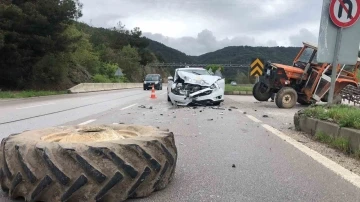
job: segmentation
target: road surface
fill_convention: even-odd
[[[174,180],[168,186],[165,190],[157,192],[146,198],[128,200],[141,202],[160,201],[292,201],[360,201],[360,191],[357,186],[344,179],[309,154],[300,150],[295,146],[284,140],[280,134],[290,133],[293,126],[293,115],[301,106],[288,110],[280,110],[272,102],[258,103],[250,96],[227,96],[225,102],[221,107],[225,109],[213,109],[209,107],[181,107],[177,108],[168,103],[166,99],[166,91],[156,91],[157,99],[150,99],[150,92],[137,89],[96,93],[57,96],[11,101],[0,101],[0,124],[1,138],[10,134],[33,129],[53,126],[83,124],[110,124],[119,123],[152,125],[174,132],[176,145],[178,149],[178,161]],[[3,192],[0,201],[10,201]],[[138,107],[142,105],[147,108]]]

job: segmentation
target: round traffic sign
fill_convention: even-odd
[[[358,19],[360,15],[360,0],[331,0],[330,6],[329,9],[330,17],[333,22],[336,26],[344,28],[349,27],[355,24]]]

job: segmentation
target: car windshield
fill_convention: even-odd
[[[157,75],[147,75],[145,78],[146,81],[157,81],[159,78],[159,76]]]
[[[308,63],[311,58],[312,55],[315,50],[312,48],[309,47],[305,48],[305,49],[299,58],[298,61],[306,63]],[[317,63],[316,57],[316,53],[312,60],[312,61],[309,62],[316,63]]]
[[[195,74],[198,75],[210,75],[210,74],[207,70],[203,69],[183,69],[179,71],[182,71]]]

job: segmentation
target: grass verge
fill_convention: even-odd
[[[331,121],[336,123],[341,127],[347,127],[351,128],[360,129],[360,109],[357,108],[352,106],[344,105],[335,105],[330,107],[326,106],[314,105],[316,106],[311,106],[305,109],[304,113],[306,116],[322,120],[326,120]]]
[[[325,143],[336,149],[345,153],[349,155],[353,153],[351,149],[349,140],[346,139],[342,137],[332,137],[322,132],[319,132],[315,134],[315,139],[320,142]]]
[[[353,151],[350,146],[350,143],[348,139],[341,137],[335,137],[335,138],[325,134],[326,133],[321,132],[317,132],[315,135],[314,139],[320,142],[324,143],[337,150],[347,155],[356,159],[360,160],[360,150]]]
[[[225,87],[225,92],[238,91],[252,91],[252,88],[254,87],[250,86],[245,86],[241,85],[233,86],[230,84],[226,84]]]
[[[68,92],[64,91],[0,91],[0,99],[11,98],[25,98],[32,97],[45,96],[62,94],[66,94]]]

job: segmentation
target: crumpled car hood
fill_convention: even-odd
[[[185,82],[185,83],[198,85],[205,86],[210,86],[216,82],[217,81],[222,79],[222,78],[218,76],[208,75],[197,75],[192,73],[180,71],[178,72],[178,76],[184,80]],[[201,82],[203,81],[207,82],[205,83]]]

